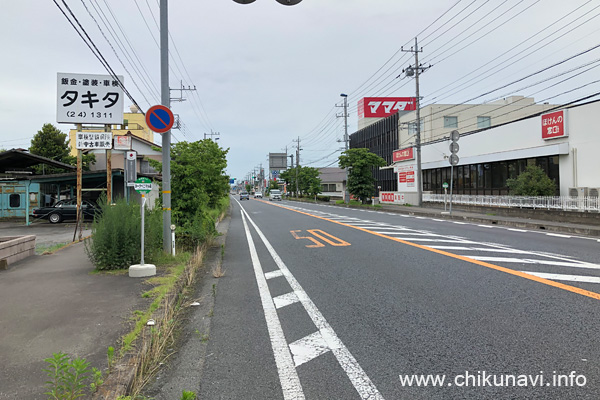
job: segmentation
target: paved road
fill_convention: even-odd
[[[251,200],[235,204],[226,244],[225,263],[228,273],[220,279],[199,396],[205,399],[279,399],[526,398],[599,398],[600,390],[598,287],[598,240],[452,222],[308,204]],[[399,376],[411,375],[432,374],[445,381],[438,387],[409,387]]]

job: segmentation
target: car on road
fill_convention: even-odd
[[[240,192],[240,201],[246,199],[244,200],[249,200],[249,193],[245,191],[241,191],[243,192]]]
[[[257,198],[263,198],[262,192],[258,191],[256,193],[255,191],[254,197]]]
[[[281,191],[276,189],[274,189],[270,191],[269,199],[270,201],[277,200],[281,201],[282,200]]]
[[[66,220],[77,220],[77,199],[69,199],[67,200],[60,200],[52,206],[39,208],[32,210],[33,218],[48,219],[50,223],[56,224]],[[93,219],[96,214],[100,213],[100,207],[95,202],[87,200],[82,200],[82,211],[84,219]]]

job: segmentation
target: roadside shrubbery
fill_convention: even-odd
[[[103,201],[98,202],[103,212],[94,221],[92,225],[92,236],[84,242],[88,256],[98,270],[106,270],[121,269],[140,262],[141,256],[141,214],[140,205],[133,202],[129,204],[123,199],[119,199],[115,204],[111,205]],[[158,256],[162,251],[162,215],[159,208],[151,210],[145,209],[145,260],[150,261]]]

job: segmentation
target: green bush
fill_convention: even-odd
[[[556,183],[550,178],[546,174],[542,168],[534,165],[530,165],[515,179],[507,179],[507,185],[510,190],[510,195],[523,196],[554,196],[556,193]]]
[[[317,200],[326,202],[330,202],[330,196],[327,196],[317,195]]]
[[[125,268],[133,264],[139,263],[141,258],[141,224],[140,205],[134,202],[128,204],[124,199],[120,199],[112,206],[103,201],[98,202],[103,212],[95,219],[92,225],[92,236],[86,240],[85,245],[88,256],[98,270],[109,270]],[[162,214],[159,209],[145,211],[145,261],[150,261],[162,252]]]

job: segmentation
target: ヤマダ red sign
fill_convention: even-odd
[[[413,160],[414,158],[413,147],[409,147],[403,149],[397,150],[393,152],[393,162],[396,162],[408,160]]]
[[[542,137],[544,140],[568,136],[566,129],[566,110],[561,110],[554,112],[550,113],[541,115],[542,131]]]
[[[416,102],[414,97],[366,97],[358,101],[358,110],[359,118],[387,117],[399,111],[411,111],[416,110]]]

